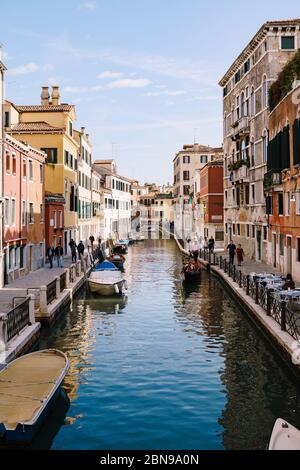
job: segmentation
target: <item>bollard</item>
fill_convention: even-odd
[[[227,270],[227,261],[228,260],[224,259],[224,264],[223,262],[224,266],[224,271],[226,274]]]
[[[214,252],[213,254],[213,263],[215,266],[216,262],[216,256]]]
[[[242,285],[242,272],[243,271],[239,270],[239,286],[241,289]]]
[[[267,289],[267,309],[266,313],[268,317],[269,316],[271,315],[271,293],[269,289]]]
[[[282,331],[286,331],[286,303],[287,302],[283,301],[281,303],[281,329]]]
[[[56,300],[59,297],[60,293],[60,277],[58,276],[55,278],[56,282]]]
[[[255,285],[255,303],[258,304],[259,304],[259,284],[256,280]]]
[[[30,324],[34,324],[36,322],[35,319],[35,298],[33,294],[29,294],[29,320]]]
[[[68,268],[65,270],[66,278],[66,288],[69,288],[70,286],[70,272]]]
[[[246,280],[247,278],[246,287],[246,294],[249,295],[250,289],[250,276],[248,273]]]
[[[48,309],[47,308],[47,286],[41,286],[40,289],[40,303],[39,308],[40,306],[40,312],[43,313],[47,313]]]
[[[222,268],[222,256],[220,256],[219,259],[219,264],[221,270]]]
[[[236,282],[236,267],[237,266],[233,265],[233,281]]]

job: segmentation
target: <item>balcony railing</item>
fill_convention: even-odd
[[[232,130],[231,135],[232,139],[234,139],[239,135],[246,135],[250,133],[250,130],[249,117],[243,116],[245,117],[242,117],[238,120],[232,125]]]
[[[276,185],[280,185],[282,182],[282,176],[280,171],[269,170],[264,176],[264,189],[267,190],[271,188]]]

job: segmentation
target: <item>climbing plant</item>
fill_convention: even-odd
[[[269,90],[269,106],[271,111],[275,108],[280,101],[292,90],[292,86],[295,79],[300,81],[300,50],[299,48],[293,57],[285,66],[279,74],[277,79],[271,86]]]

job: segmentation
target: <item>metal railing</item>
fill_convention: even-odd
[[[51,303],[52,301],[56,299],[56,280],[53,281],[47,285],[47,305]]]
[[[29,324],[30,324],[30,315],[29,302],[29,298],[25,298],[25,300],[20,303],[7,313],[7,341],[11,340],[15,336]]]
[[[237,268],[236,265],[229,263],[226,257],[210,252],[206,249],[199,249],[199,257],[210,265],[214,265],[218,267],[222,270],[245,291],[246,295],[250,296],[255,302],[258,305],[265,311],[267,315],[273,318],[280,326],[282,331],[285,331],[291,335],[294,339],[299,340],[300,338],[300,310],[299,313],[294,311],[292,302],[287,303],[276,298],[275,293],[272,289],[267,288],[248,274],[244,274],[241,269]]]

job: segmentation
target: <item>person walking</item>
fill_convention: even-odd
[[[84,245],[82,241],[83,240],[81,240],[77,247],[79,257],[81,260],[82,255],[83,257],[84,251]]]
[[[242,244],[238,244],[237,249],[236,247],[236,252],[238,264],[238,266],[242,266],[241,265],[244,259],[244,251],[241,245]]]
[[[204,251],[207,251],[208,249],[208,244],[207,237],[204,237],[204,241],[203,245]]]
[[[286,279],[286,280],[283,286],[283,290],[295,289],[295,284],[292,278],[292,276],[291,274],[287,274]]]
[[[53,261],[54,253],[55,255],[54,248],[50,246],[49,247],[47,251],[47,254],[49,262],[50,268],[51,270],[53,267]]]
[[[213,252],[214,251],[215,241],[213,237],[211,236],[208,242],[208,246],[209,252]]]
[[[55,252],[55,253],[57,260],[57,266],[61,268],[63,267],[63,249],[60,244],[56,247]]]
[[[234,258],[236,251],[236,246],[233,242],[233,240],[231,240],[227,247],[227,249],[229,253],[229,263],[233,265],[234,263]]]
[[[76,243],[75,245],[74,243],[74,245],[72,245],[71,250],[72,259],[72,263],[76,263],[77,259]]]
[[[95,239],[93,235],[92,234],[89,238],[91,244],[91,248],[93,252],[93,246]]]

